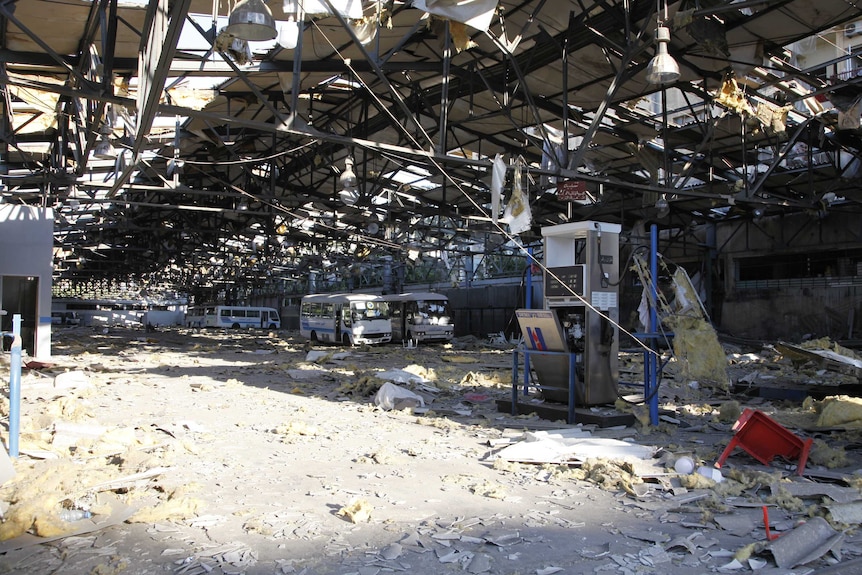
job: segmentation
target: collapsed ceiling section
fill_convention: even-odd
[[[799,56],[822,33],[858,19],[859,4],[845,0],[642,1],[536,0],[407,0],[172,0],[0,0],[4,121],[1,144],[3,200],[55,208],[55,281],[60,285],[109,280],[167,283],[186,289],[224,285],[308,287],[309,273],[361,277],[388,262],[446,267],[448,275],[475,271],[474,258],[509,252],[538,240],[542,226],[587,219],[617,222],[629,230],[646,221],[683,229],[713,221],[854,206],[859,200],[859,81],[853,72],[830,75],[823,70],[852,70],[853,51],[808,68]],[[257,42],[235,25],[241,14],[269,28]],[[652,58],[663,48],[678,67],[657,76]]]

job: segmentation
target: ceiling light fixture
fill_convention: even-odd
[[[117,155],[116,151],[110,140],[110,136],[112,135],[113,129],[109,122],[106,120],[102,122],[99,131],[100,137],[98,142],[93,149],[93,157],[99,159],[112,160],[116,159]]]
[[[345,161],[345,169],[340,176],[339,179],[340,184],[343,191],[356,192],[358,188],[358,180],[354,170],[354,160],[349,156]]]
[[[657,211],[657,217],[662,218],[666,217],[670,213],[670,208],[669,203],[664,194],[662,194],[660,198],[656,202],[655,207]]]
[[[262,41],[271,40],[277,37],[278,33],[271,11],[262,0],[240,0],[230,13],[228,26],[224,29],[230,34],[245,41]]]
[[[99,159],[112,160],[116,159],[116,150],[109,140],[105,137],[101,137],[100,140],[95,147],[93,151],[93,156]]]
[[[656,54],[648,64],[646,78],[649,83],[663,85],[672,83],[679,79],[680,75],[680,71],[679,66],[675,59],[668,53],[668,45],[670,41],[670,30],[660,22],[656,30],[655,37],[657,43]]]
[[[341,200],[345,205],[352,206],[356,204],[359,199],[358,186],[358,179],[354,171],[354,163],[352,157],[347,157],[345,161],[345,170],[340,174],[339,179],[340,187],[342,188],[339,192],[339,196]]]

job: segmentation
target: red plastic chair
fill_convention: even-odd
[[[791,461],[797,460],[797,475],[802,475],[813,443],[812,439],[802,440],[761,411],[746,408],[735,423],[732,429],[735,434],[716,462],[715,467],[720,468],[731,453],[736,447],[740,447],[764,465],[768,465],[777,455]]]

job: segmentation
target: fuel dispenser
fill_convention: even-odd
[[[563,336],[562,351],[575,354],[575,366],[577,378],[575,389],[575,401],[578,406],[613,403],[617,399],[619,339],[618,321],[619,243],[620,225],[593,221],[581,221],[542,228],[544,261],[547,270],[544,275],[544,305],[555,319]],[[548,400],[568,403],[570,358],[565,354],[561,356],[534,354],[530,358],[543,396]]]

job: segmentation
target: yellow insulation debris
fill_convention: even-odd
[[[820,413],[817,422],[817,427],[829,428],[833,427],[856,428],[862,427],[862,398],[846,396],[832,396],[824,399],[821,404]]]

